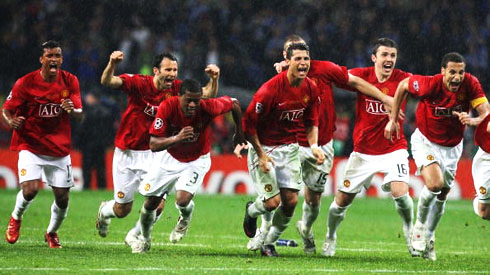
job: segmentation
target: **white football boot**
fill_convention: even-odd
[[[411,246],[416,250],[422,252],[426,249],[427,244],[426,231],[425,225],[422,224],[417,221],[414,227],[413,228],[411,238]]]
[[[301,220],[296,223],[296,228],[303,241],[303,249],[305,254],[315,254],[316,252],[316,247],[314,237],[312,230],[307,234],[306,235],[303,229],[303,223]]]
[[[111,219],[102,217],[102,209],[108,202],[106,201],[104,201],[100,204],[96,220],[96,229],[98,230],[98,234],[102,237],[106,237],[108,233],[110,222],[111,224]]]
[[[125,244],[131,247],[132,247],[133,243],[139,241],[139,237],[142,235],[135,234],[133,231],[133,229],[131,229],[127,234],[125,238]]]
[[[179,216],[178,221],[176,225],[172,231],[169,237],[169,239],[172,243],[176,243],[180,241],[186,234],[188,230],[190,223],[191,219],[190,215],[189,218],[185,219],[181,216]]]
[[[255,251],[260,250],[261,247],[264,243],[265,236],[267,235],[267,232],[261,232],[260,228],[258,228],[254,237],[249,240],[247,244],[247,249],[251,251]]]
[[[435,241],[435,236],[432,236],[429,241],[425,250],[422,255],[423,258],[428,259],[432,261],[436,261]]]
[[[335,255],[336,249],[336,239],[329,239],[327,238],[324,243],[322,247],[322,255],[326,256],[327,257],[331,257]]]
[[[145,253],[149,251],[151,247],[151,240],[145,240],[142,238],[138,238],[138,240],[137,240],[131,244],[132,253]]]

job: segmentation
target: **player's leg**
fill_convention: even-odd
[[[314,191],[305,186],[304,191],[304,200],[302,208],[303,212],[302,218],[297,222],[296,227],[303,241],[304,246],[303,247],[304,252],[308,254],[312,254],[316,252],[316,246],[312,229],[313,224],[317,218],[319,213],[322,193]]]
[[[483,149],[479,148],[473,159],[472,166],[472,172],[474,184],[475,189],[477,196],[473,201],[474,210],[476,214],[483,219],[490,220],[490,173],[487,172],[490,171],[490,153],[485,152]]]
[[[328,215],[326,240],[325,241],[322,248],[322,254],[325,256],[330,257],[335,255],[337,234],[336,233],[341,223],[345,217],[346,212],[348,208],[351,204],[355,197],[357,193],[347,193],[339,190],[336,194],[334,199],[330,206]]]
[[[255,190],[258,195],[255,201],[250,201],[246,203],[244,220],[243,223],[243,228],[246,235],[250,238],[256,237],[257,229],[257,218],[261,215],[265,215],[262,217],[264,222],[272,221],[272,216],[271,212],[275,210],[279,206],[280,202],[279,189],[277,185],[275,169],[271,169],[269,173],[263,173],[257,165],[258,161],[257,155],[254,149],[251,147],[248,152],[247,162],[249,173],[254,184]],[[270,227],[267,223],[262,225],[268,230],[260,232],[266,235]],[[265,152],[270,152],[271,148],[264,146]]]
[[[303,247],[304,252],[308,254],[315,253],[316,249],[312,227],[318,216],[321,204],[321,196],[325,189],[325,185],[329,174],[333,164],[334,152],[333,145],[333,141],[330,142],[320,147],[324,153],[326,158],[322,165],[317,165],[310,148],[300,146],[300,156],[303,180],[305,184],[304,191],[304,200],[302,208],[303,212],[302,218],[296,225],[298,231],[303,241],[304,246]]]
[[[259,250],[263,244],[265,237],[268,233],[272,225],[273,211],[267,211],[260,215],[261,219],[261,224],[260,228],[257,229],[256,232],[255,236],[248,241],[247,245],[247,249],[253,251]]]
[[[347,209],[351,204],[355,197],[362,189],[368,187],[377,168],[372,168],[377,164],[370,160],[370,156],[356,152],[352,152],[348,159],[344,173],[344,180],[342,185],[337,187],[338,190],[329,208],[326,239],[322,248],[322,254],[327,257],[334,256],[336,248],[337,231],[346,214]]]
[[[50,248],[61,248],[57,232],[67,215],[69,203],[69,192],[71,187],[73,187],[73,180],[70,155],[62,158],[58,158],[49,162],[49,165],[44,165],[44,170],[47,182],[52,188],[55,199],[51,207],[51,218],[45,235],[45,239]]]
[[[171,233],[169,237],[171,242],[175,243],[181,240],[186,234],[189,228],[194,208],[193,194],[182,190],[176,191],[176,201],[175,205],[179,212],[179,215],[177,223]]]
[[[140,224],[141,232],[141,238],[131,244],[132,253],[143,253],[149,251],[151,247],[151,235],[156,215],[156,210],[161,200],[161,196],[146,196],[144,205],[141,209],[140,213],[140,217],[138,223]]]
[[[141,227],[139,221],[137,221],[134,227],[130,229],[126,235],[125,239],[125,243],[129,246],[131,246],[134,242],[138,240],[141,235]],[[156,216],[154,222],[155,223],[161,218],[165,204],[167,196],[167,194],[165,194],[162,198],[162,199],[159,205],[156,210]]]
[[[414,216],[413,207],[413,201],[409,194],[409,190],[407,182],[394,181],[390,183],[391,194],[394,201],[396,210],[400,217],[402,221],[402,228],[407,246],[408,246],[409,252],[412,256],[418,256],[421,255],[412,249],[410,240],[413,227],[413,220]]]
[[[272,225],[269,231],[264,240],[264,244],[261,248],[262,255],[269,256],[279,256],[275,250],[274,245],[284,231],[287,227],[294,213],[298,198],[298,190],[292,189],[281,188],[280,190],[281,204],[274,212],[272,221]]]

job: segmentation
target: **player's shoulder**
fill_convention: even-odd
[[[398,69],[394,69],[392,75],[392,79],[395,81],[400,81],[407,78],[412,76],[412,73],[406,72],[402,70]]]
[[[374,74],[374,67],[372,66],[370,67],[362,67],[352,68],[348,70],[349,73],[355,76],[361,77],[366,76],[370,74]]]

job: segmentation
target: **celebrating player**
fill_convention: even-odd
[[[417,209],[417,218],[412,231],[411,244],[415,250],[423,252],[423,257],[436,261],[435,244],[435,230],[444,212],[447,195],[453,184],[457,168],[457,164],[461,156],[463,147],[463,137],[465,125],[475,126],[479,124],[488,113],[490,108],[487,99],[477,78],[470,74],[465,72],[465,60],[460,54],[453,52],[443,56],[441,66],[441,73],[433,76],[414,75],[400,82],[396,92],[393,110],[390,116],[390,120],[385,129],[385,137],[389,139],[400,138],[399,132],[398,115],[402,102],[409,93],[420,98],[416,113],[416,124],[417,128],[411,136],[411,147],[413,156],[417,166],[417,173],[422,175],[425,185],[420,195]],[[469,117],[468,113],[470,106],[477,110],[479,116],[474,118]]]
[[[162,102],[159,107],[156,117],[150,130],[150,147],[153,152],[162,151],[158,161],[153,163],[150,170],[139,188],[140,193],[146,197],[144,205],[141,210],[139,222],[143,235],[131,245],[133,254],[149,251],[151,243],[151,233],[157,209],[164,195],[171,191],[175,185],[176,195],[176,205],[180,213],[178,224],[171,234],[170,239],[174,242],[180,240],[186,233],[189,227],[194,207],[193,196],[202,184],[203,180],[211,165],[209,136],[210,132],[210,124],[214,117],[232,111],[235,127],[234,144],[245,144],[245,140],[241,128],[241,111],[238,101],[227,96],[213,99],[201,100],[202,92],[198,82],[194,80],[184,80],[181,85],[179,97],[174,97]]]
[[[390,105],[392,104],[392,99],[382,93],[373,86],[362,79],[348,73],[346,68],[328,61],[323,61],[311,60],[308,73],[308,77],[315,81],[319,88],[320,96],[318,135],[318,144],[320,148],[324,153],[326,158],[322,165],[317,165],[313,157],[304,132],[299,132],[298,136],[299,148],[303,180],[305,184],[305,199],[302,207],[303,211],[302,219],[296,223],[296,227],[303,241],[304,252],[308,254],[315,253],[316,249],[313,233],[311,229],[314,222],[318,217],[321,201],[321,196],[325,188],[325,184],[333,164],[334,153],[333,146],[333,133],[335,130],[335,109],[333,99],[332,85],[342,86],[346,85],[369,95],[383,100]],[[254,238],[250,240],[247,246],[249,250],[255,250],[259,249],[265,235],[269,230],[271,222],[270,218],[271,214],[267,212],[261,216],[262,218],[262,224],[260,229],[258,229]],[[290,35],[285,39],[283,55],[286,59],[287,49],[292,43],[305,43],[304,39],[297,35]],[[276,70],[280,73],[285,65],[285,61],[275,64]]]
[[[490,113],[478,126],[474,135],[475,143],[480,147],[473,159],[472,166],[472,172],[474,184],[477,195],[474,200],[473,203],[475,213],[483,219],[490,220],[490,172]]]
[[[390,119],[382,102],[364,94],[357,95],[355,127],[353,132],[354,150],[350,155],[343,176],[344,180],[342,186],[338,186],[338,191],[329,209],[326,240],[323,246],[323,256],[334,256],[336,248],[336,233],[345,215],[348,208],[363,187],[368,188],[371,183],[373,176],[377,173],[384,173],[384,179],[382,188],[386,193],[390,191],[395,203],[396,209],[402,220],[402,228],[409,251],[412,255],[416,255],[410,245],[410,233],[412,229],[413,211],[413,202],[408,192],[409,173],[407,143],[405,137],[400,133],[401,138],[391,142],[384,138],[384,128]],[[374,66],[363,68],[356,68],[349,70],[349,73],[357,76],[374,85],[389,97],[393,97],[399,82],[412,75],[395,68],[398,52],[398,48],[395,42],[387,38],[380,38],[375,43],[371,56]]]
[[[16,202],[6,232],[6,240],[11,244],[16,243],[20,235],[20,228],[23,215],[36,196],[41,186],[42,174],[46,176],[47,184],[51,186],[55,199],[51,207],[51,218],[44,238],[50,248],[61,248],[57,232],[65,218],[68,210],[69,191],[73,184],[71,161],[70,155],[71,143],[71,137],[70,116],[81,121],[82,115],[82,106],[78,80],[76,76],[60,69],[63,61],[62,50],[58,42],[49,40],[42,45],[42,54],[40,58],[41,68],[18,79],[4,105],[2,113],[4,121],[13,129],[11,144],[11,150],[19,151],[18,170],[21,189],[17,195]]]
[[[258,216],[275,210],[270,230],[264,233],[263,244],[260,249],[263,256],[278,256],[274,246],[275,242],[286,228],[293,214],[297,201],[297,194],[301,187],[301,165],[299,157],[299,147],[296,141],[296,132],[306,130],[308,142],[311,148],[311,156],[321,165],[325,158],[323,151],[318,147],[318,108],[319,100],[318,88],[312,80],[306,77],[310,67],[309,47],[304,43],[293,43],[288,47],[286,58],[289,66],[287,72],[281,73],[269,80],[257,91],[244,116],[243,123],[247,139],[254,147],[249,149],[248,158],[248,168],[255,185],[258,196],[255,202],[249,201],[246,206],[245,217],[243,225],[245,233],[250,238],[255,236],[257,228],[256,221]]]
[[[134,194],[151,163],[155,157],[149,147],[150,136],[148,131],[154,119],[160,102],[173,96],[177,96],[182,81],[177,79],[178,69],[178,63],[176,57],[168,52],[155,56],[153,67],[153,76],[143,75],[123,74],[118,76],[114,76],[116,65],[123,60],[124,56],[122,51],[114,51],[110,56],[109,62],[104,71],[101,78],[102,85],[115,89],[120,89],[128,94],[128,105],[122,117],[119,129],[116,134],[113,162],[114,200],[102,202],[99,208],[96,225],[99,235],[103,237],[107,235],[111,219],[115,217],[122,218],[128,215],[132,208]],[[205,71],[210,78],[208,85],[203,88],[204,97],[213,97],[217,94],[218,86],[219,68],[215,65],[208,65]],[[125,241],[129,246],[141,232],[138,224],[128,232]],[[157,213],[157,217],[159,217],[163,207],[163,200]]]

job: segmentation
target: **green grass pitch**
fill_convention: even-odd
[[[49,211],[53,198],[51,191],[41,191],[24,217],[19,241],[13,246],[4,240],[0,242],[0,273],[124,273],[230,273],[306,274],[313,273],[435,273],[478,274],[490,272],[490,223],[480,219],[473,213],[470,201],[449,201],[436,234],[436,248],[438,260],[433,262],[419,258],[412,258],[408,253],[403,239],[400,220],[395,210],[393,201],[388,199],[362,198],[355,200],[338,232],[338,244],[336,257],[326,258],[320,254],[326,230],[326,216],[332,197],[323,198],[320,215],[314,227],[317,250],[317,255],[307,256],[303,254],[301,241],[293,224],[300,218],[302,201],[300,201],[290,225],[282,237],[296,240],[301,247],[277,247],[280,258],[266,258],[257,253],[247,251],[246,246],[248,239],[243,233],[242,222],[245,202],[252,198],[245,196],[217,196],[197,195],[193,219],[187,236],[178,244],[169,244],[168,237],[178,217],[172,194],[168,200],[162,219],[154,226],[152,247],[149,253],[138,255],[131,253],[131,249],[124,245],[124,236],[137,219],[143,198],[138,195],[131,214],[126,218],[113,220],[107,238],[101,238],[96,233],[94,224],[100,201],[112,198],[112,192],[75,192],[71,193],[69,214],[59,232],[60,240],[64,248],[57,250],[49,249],[44,242],[43,235],[49,221]],[[1,190],[0,195],[2,235],[6,227],[15,199],[16,190]]]

